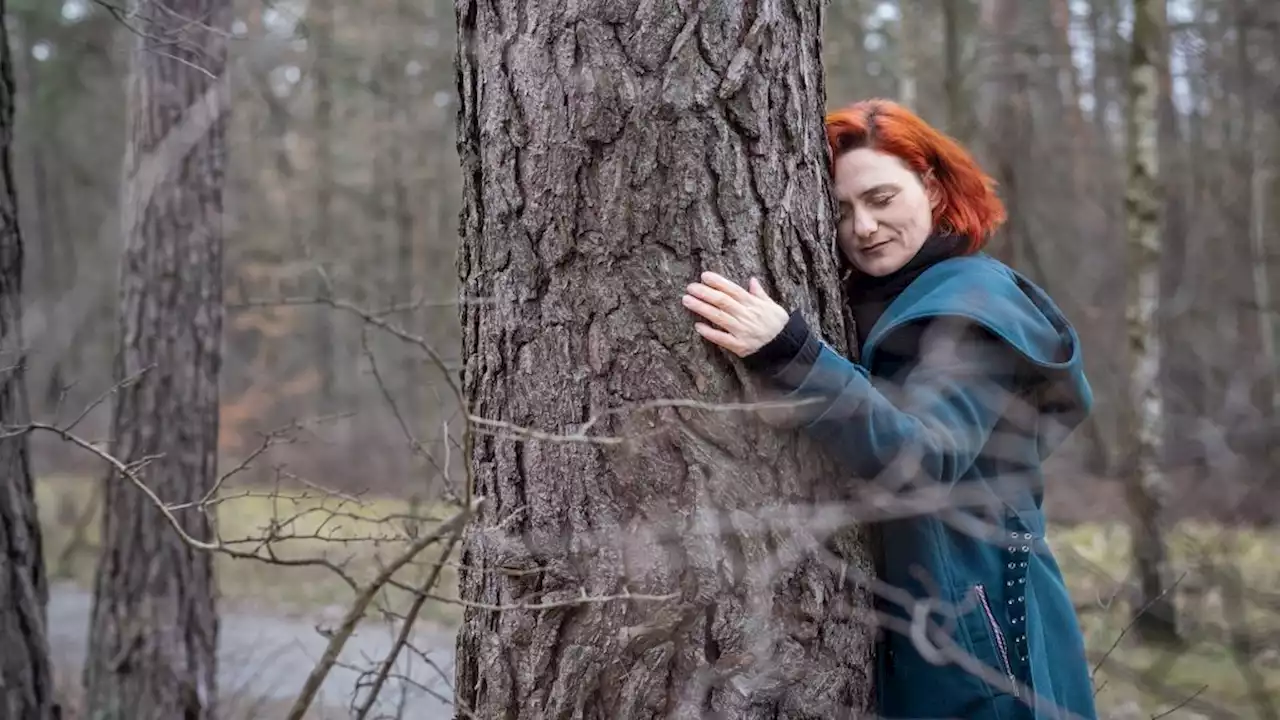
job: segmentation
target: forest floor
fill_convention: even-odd
[[[1050,542],[1063,569],[1082,620],[1102,717],[1122,719],[1170,718],[1277,717],[1280,696],[1280,531],[1232,530],[1210,524],[1182,522],[1168,536],[1179,617],[1187,643],[1176,650],[1142,646],[1129,628],[1128,534],[1122,525],[1109,522],[1051,526]],[[334,626],[352,597],[352,590],[330,570],[316,567],[285,567],[220,556],[217,569],[222,598],[222,683],[237,706],[258,708],[258,712],[227,714],[237,718],[281,716],[281,709],[301,685],[326,643],[316,627]],[[317,498],[313,491],[308,498],[242,496],[219,506],[218,517],[223,538],[258,538],[274,523],[279,532],[305,536],[332,533],[344,540],[294,539],[278,543],[282,556],[343,559],[356,579],[364,579],[397,550],[399,540],[367,541],[360,538],[389,536],[409,508],[401,500]],[[98,524],[91,485],[78,479],[58,478],[39,481],[37,491],[52,583],[50,623],[56,661],[73,685],[84,653]],[[447,698],[453,675],[453,632],[460,616],[459,605],[428,601],[420,615],[415,646],[428,654],[436,667],[408,652],[401,661],[412,682],[400,682],[383,696],[391,703],[403,690],[415,718],[452,717],[443,701],[412,685],[420,682]],[[392,644],[394,630],[372,611],[324,686],[324,707],[314,717],[349,717],[346,707],[362,668],[372,667]],[[447,567],[437,591],[448,598],[456,595],[456,573]],[[379,601],[396,611],[407,606],[409,594],[392,590]],[[404,577],[425,572],[435,556],[425,556]]]

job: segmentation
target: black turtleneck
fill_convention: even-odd
[[[879,277],[869,276],[852,267],[845,282],[845,290],[855,324],[859,347],[864,346],[869,333],[885,310],[919,275],[938,262],[963,252],[966,238],[954,235],[934,235],[929,238],[913,258],[895,272]],[[810,330],[800,312],[796,310],[792,312],[786,326],[772,341],[744,359],[745,365],[754,370],[770,372],[786,371],[786,376],[797,383],[805,377],[818,356],[819,340]]]

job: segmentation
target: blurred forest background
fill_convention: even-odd
[[[411,499],[437,498],[444,474],[461,475],[460,410],[437,365],[413,344],[373,331],[357,310],[388,320],[436,348],[450,374],[458,368],[457,250],[461,179],[456,145],[455,24],[453,4],[442,0],[237,0],[227,65],[231,76],[220,453],[230,468],[261,445],[261,433],[299,421],[307,432],[271,448],[237,480],[261,483],[305,481],[339,491]],[[829,109],[872,95],[897,98],[971,147],[999,182],[1011,219],[991,250],[1045,287],[1080,329],[1098,402],[1095,415],[1054,462],[1048,512],[1077,552],[1063,560],[1082,606],[1116,591],[1125,572],[1123,460],[1126,325],[1125,118],[1132,8],[1128,0],[840,0],[829,5],[824,58]],[[1170,0],[1161,63],[1158,152],[1164,190],[1160,306],[1168,520],[1241,532],[1249,545],[1236,547],[1259,611],[1280,610],[1280,570],[1269,528],[1280,515],[1280,478],[1276,478],[1280,401],[1273,288],[1280,271],[1280,4],[1272,0]],[[22,229],[27,240],[24,326],[30,350],[28,380],[33,417],[52,423],[75,416],[111,389],[115,342],[121,162],[126,140],[124,88],[131,34],[128,14],[112,0],[8,0],[17,94],[14,155]],[[49,433],[30,438],[53,557],[72,542],[62,532],[94,504],[52,482],[98,475],[98,462]],[[1216,642],[1175,686],[1215,683],[1241,699],[1280,693],[1280,672],[1259,680],[1246,672],[1231,638],[1215,631]],[[106,438],[110,407],[101,403],[79,427],[85,437]],[[1090,624],[1090,650],[1109,653],[1119,627]],[[1184,544],[1172,550],[1183,568],[1199,563]],[[406,442],[407,430],[423,444],[420,453]],[[1218,613],[1230,597],[1209,598]]]
[[[383,315],[428,340],[452,364],[458,356],[456,255],[460,179],[456,148],[453,5],[439,0],[241,0],[233,26],[226,284],[227,318],[220,447],[227,458],[241,457],[256,445],[256,433],[302,418],[321,418],[306,441],[272,449],[275,461],[328,486],[430,494],[435,471],[408,451],[362,347],[360,318],[310,301],[327,295]],[[872,95],[898,98],[972,147],[1000,182],[1012,219],[992,250],[1047,287],[1082,331],[1099,403],[1094,420],[1061,458],[1077,478],[1051,504],[1055,518],[1080,521],[1122,509],[1105,477],[1117,464],[1125,331],[1124,112],[1130,7],[1121,0],[1019,2],[1015,0],[843,1],[830,6],[825,41],[829,108]],[[1267,0],[1182,0],[1170,3],[1159,152],[1166,192],[1161,317],[1167,460],[1175,486],[1168,512],[1271,521],[1280,503],[1248,500],[1274,486],[1269,448],[1278,433],[1274,310],[1270,290],[1277,268],[1273,238],[1280,223],[1280,9]],[[107,5],[88,0],[19,0],[11,3],[19,91],[16,157],[22,221],[29,237],[26,329],[33,352],[29,382],[36,417],[78,411],[110,387],[116,289],[118,185],[123,139],[124,48],[129,32]],[[438,369],[411,345],[370,335],[377,370],[433,457],[444,458],[444,422],[458,423],[456,403],[443,388]],[[36,466],[47,474],[83,471],[86,458],[37,435]],[[88,421],[105,433],[106,404]]]

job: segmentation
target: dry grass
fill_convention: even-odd
[[[280,535],[303,536],[272,542],[274,556],[286,559],[322,557],[338,564],[357,581],[367,580],[377,573],[381,564],[402,549],[406,515],[427,519],[416,523],[418,532],[428,533],[435,522],[443,520],[426,508],[411,508],[402,499],[325,497],[315,491],[281,491],[270,496],[236,496],[242,490],[230,490],[228,500],[216,506],[220,535],[226,540],[263,538],[275,527]],[[309,615],[320,609],[344,608],[354,598],[350,587],[330,569],[314,566],[288,567],[218,554],[215,569],[222,600],[227,607],[268,608],[275,613]],[[36,489],[50,577],[71,580],[87,588],[91,587],[98,546],[100,525],[93,482],[67,477],[39,479]],[[408,584],[425,577],[430,565],[438,561],[438,546],[432,546],[396,577]],[[428,602],[419,619],[452,626],[461,617],[458,605]],[[402,611],[411,599],[408,593],[391,587],[380,596],[383,606]],[[434,592],[452,598],[456,593],[456,570],[446,567]],[[238,551],[253,551],[261,542],[236,544]],[[82,520],[82,537],[76,537]]]
[[[1195,702],[1209,703],[1235,717],[1262,717],[1253,697],[1280,698],[1280,570],[1280,534],[1258,531],[1230,531],[1214,525],[1182,524],[1170,537],[1174,576],[1180,578],[1177,598],[1189,645],[1178,651],[1143,647],[1125,633],[1129,615],[1127,596],[1128,536],[1124,527],[1111,524],[1084,524],[1058,530],[1051,538],[1081,615],[1092,663],[1100,665],[1095,677],[1100,707],[1107,718],[1209,717],[1214,715]],[[378,561],[394,553],[401,541],[350,540],[393,533],[385,518],[410,512],[403,500],[319,498],[313,491],[274,498],[244,497],[221,504],[218,517],[223,537],[260,537],[271,524],[284,522],[298,534],[320,534],[329,539],[290,540],[280,544],[279,552],[292,557],[320,554],[343,561],[356,577],[365,578],[377,571]],[[319,568],[284,568],[264,563],[220,557],[217,564],[218,582],[225,602],[269,608],[272,613],[307,613],[345,605],[352,597],[350,589],[330,572]],[[86,545],[59,562],[74,535],[75,522],[91,501],[90,484],[76,479],[53,478],[40,481],[37,490],[51,573],[90,586],[99,526],[94,516],[85,527]],[[422,619],[456,627],[461,612],[455,604],[427,603]],[[456,593],[456,573],[448,567],[436,591],[452,598]],[[1232,640],[1244,636],[1254,641],[1251,654],[1234,654]],[[382,599],[398,609],[407,602],[407,594],[393,589]],[[1240,584],[1244,612],[1232,611],[1232,583]],[[414,575],[437,557],[423,557]],[[1182,701],[1195,694],[1197,701],[1178,708]],[[1242,615],[1245,622],[1227,622]]]
[[[1150,718],[1177,708],[1165,718],[1221,717],[1213,708],[1231,717],[1268,717],[1258,706],[1258,697],[1280,706],[1280,653],[1275,642],[1280,633],[1280,534],[1256,530],[1233,530],[1210,524],[1182,523],[1169,535],[1170,560],[1180,623],[1188,644],[1180,649],[1143,646],[1128,633],[1132,605],[1129,600],[1129,535],[1125,526],[1086,524],[1059,531],[1052,541],[1080,613],[1093,665],[1101,665],[1094,676],[1099,704],[1110,718]],[[1191,703],[1178,708],[1180,702],[1192,696],[1214,708]]]

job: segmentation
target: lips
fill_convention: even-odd
[[[871,245],[865,246],[859,249],[859,252],[865,253],[870,252],[885,246],[890,242],[886,240]]]

